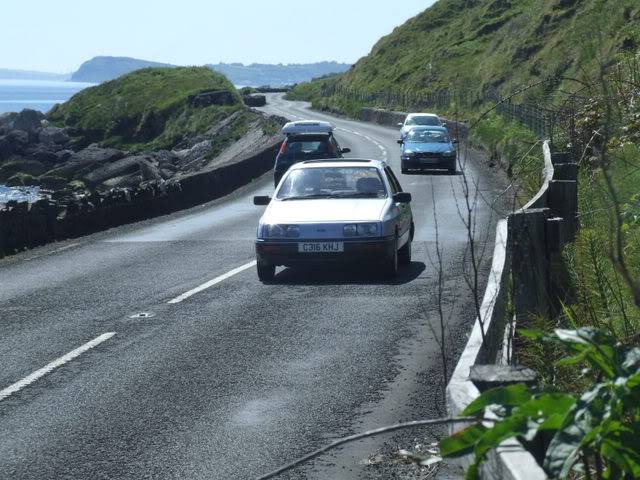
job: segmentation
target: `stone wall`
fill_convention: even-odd
[[[152,181],[135,188],[114,189],[105,194],[94,194],[78,198],[66,198],[41,200],[32,204],[9,202],[0,211],[0,258],[20,251],[60,240],[82,236],[117,226],[150,218],[187,208],[222,197],[255,179],[271,169],[280,144],[279,139],[274,139],[256,154],[213,170],[196,173],[168,181]]]

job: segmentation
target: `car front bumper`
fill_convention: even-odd
[[[457,164],[456,157],[425,157],[419,158],[401,159],[401,167],[405,169],[455,169]]]
[[[257,261],[264,264],[280,266],[292,266],[308,264],[355,263],[383,263],[393,257],[396,240],[392,237],[381,239],[325,239],[317,240],[298,239],[294,241],[282,241],[258,240],[255,245]],[[322,253],[302,253],[298,251],[298,244],[304,242],[338,242],[344,244],[344,252]]]

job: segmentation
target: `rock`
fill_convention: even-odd
[[[65,162],[71,158],[71,156],[75,153],[71,150],[70,150],[64,149],[66,150],[60,150],[55,153],[56,159],[55,163],[60,163]]]
[[[146,161],[146,156],[140,155],[123,158],[101,166],[83,176],[84,181],[90,184],[98,184],[103,183],[112,178],[127,176],[135,174],[140,174],[140,164]]]
[[[162,181],[163,179],[157,167],[147,160],[142,160],[139,164],[141,174],[142,174],[143,181]]]
[[[37,161],[24,159],[7,161],[0,168],[0,180],[5,180],[17,174],[28,174],[32,176],[37,176],[43,174],[47,169],[42,163]]]
[[[208,139],[193,146],[192,148],[176,152],[177,156],[181,158],[181,165],[186,165],[199,160],[204,159],[208,155],[211,150],[211,143]]]
[[[29,144],[29,136],[27,132],[13,129],[6,134],[0,137],[0,159],[6,158],[13,154],[20,154],[25,151]]]
[[[45,119],[45,115],[43,113],[29,109],[24,109],[15,116],[12,121],[12,125],[14,129],[20,130],[24,131],[33,136],[37,136],[37,132],[41,129],[41,122]]]
[[[59,176],[51,175],[46,175],[38,178],[37,183],[44,189],[56,191],[66,188],[68,182],[67,179]]]
[[[29,159],[37,161],[51,165],[54,165],[58,163],[57,151],[61,150],[61,147],[56,145],[47,145],[39,143],[29,147],[24,151],[23,155]]]
[[[47,145],[65,145],[70,142],[70,138],[67,134],[64,129],[55,127],[46,127],[39,131],[38,137],[40,142]]]
[[[252,107],[261,107],[266,105],[267,103],[265,95],[257,94],[247,95],[243,96],[243,100],[246,105]]]
[[[212,105],[232,105],[236,103],[236,99],[232,94],[232,93],[226,90],[221,90],[217,91],[211,91],[189,96],[188,99],[188,105],[195,107],[206,107]]]
[[[144,113],[134,132],[134,138],[145,142],[153,139],[160,135],[164,130],[166,120],[154,110],[146,110]]]
[[[48,173],[52,175],[64,177],[70,177],[75,175],[82,176],[83,172],[87,172],[99,167],[118,160],[124,157],[125,153],[119,150],[111,148],[103,148],[96,145],[90,145],[90,146],[78,152],[72,154],[66,163]]]
[[[24,173],[17,173],[6,180],[6,185],[12,187],[27,186],[31,186],[35,185],[35,178],[31,175]]]

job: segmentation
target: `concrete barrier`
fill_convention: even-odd
[[[544,164],[542,186],[535,196],[521,209],[510,214],[507,220],[498,222],[492,265],[480,312],[464,350],[456,366],[446,390],[448,414],[457,416],[481,393],[469,378],[470,369],[476,365],[499,364],[509,360],[514,327],[517,321],[531,314],[552,315],[560,297],[566,294],[557,277],[562,247],[576,231],[577,193],[576,187],[577,169],[572,166],[559,168],[561,179],[556,178],[554,165],[572,165],[565,154],[552,154],[549,143],[543,145]],[[531,454],[514,438],[503,443],[489,454],[481,469],[481,478],[486,479],[529,480],[547,480],[547,475]],[[516,317],[510,317],[505,306],[511,298]],[[471,456],[460,460],[466,467],[471,463]],[[511,278],[512,290],[507,289]]]
[[[213,170],[195,173],[165,182],[148,182],[135,189],[115,189],[105,194],[93,194],[85,197],[38,201],[32,204],[25,202],[8,202],[0,212],[0,257],[59,240],[78,237],[121,225],[140,221],[187,208],[222,197],[262,175],[271,169],[281,141],[275,138],[256,154]]]

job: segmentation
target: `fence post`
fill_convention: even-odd
[[[577,182],[574,180],[553,180],[549,182],[548,195],[548,205],[553,215],[564,218],[565,231],[563,236],[566,242],[572,242],[575,238],[578,226],[577,217],[577,205],[578,201],[577,192]]]
[[[550,313],[553,317],[560,312],[561,302],[566,300],[566,294],[565,283],[563,279],[562,247],[565,243],[564,234],[564,227],[565,219],[558,217],[546,219],[546,244],[548,259],[549,285],[549,301]]]
[[[511,254],[512,290],[512,298],[516,314],[517,323],[524,321],[531,315],[541,315],[546,317],[549,313],[549,283],[547,253],[546,222],[549,213],[549,209],[529,209],[520,210],[509,215],[508,220],[508,240]]]

